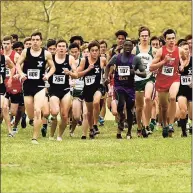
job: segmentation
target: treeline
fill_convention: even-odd
[[[138,38],[138,28],[143,25],[147,26],[151,29],[151,34],[160,36],[166,28],[174,28],[177,32],[177,37],[181,38],[191,33],[191,1],[144,1],[146,2],[140,1],[3,1],[1,4],[1,36],[2,36],[14,33],[18,34],[21,40],[35,31],[40,31],[43,33],[44,41],[50,38],[63,38],[67,40],[74,35],[80,35],[87,41],[95,39],[105,39],[110,44],[114,43],[115,38],[114,33],[120,29],[126,30],[131,38]]]

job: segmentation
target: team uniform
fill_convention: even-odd
[[[84,77],[84,84],[83,94],[85,102],[93,102],[93,98],[96,91],[100,91],[103,97],[105,94],[105,88],[102,83],[102,69],[100,65],[100,56],[94,65],[94,68],[87,73]],[[88,68],[89,64],[88,57],[86,57],[85,65],[84,70]]]
[[[27,48],[26,57],[24,61],[23,70],[24,73],[26,74],[27,78],[24,82],[23,85],[24,96],[32,96],[34,97],[36,93],[37,93],[43,89],[44,89],[45,85],[45,83],[43,79],[42,79],[45,73],[46,63],[45,54],[45,50],[43,47],[39,56],[36,57],[31,55],[30,50],[30,48]]]
[[[0,58],[1,56],[0,61],[0,95],[4,95],[6,91],[6,88],[4,83],[6,76],[6,71],[5,60],[5,56],[0,54]]]
[[[190,61],[188,65],[189,66],[184,67],[184,71],[179,73],[181,74],[180,80],[180,84],[179,91],[177,97],[182,96],[186,97],[188,102],[192,102],[192,88],[190,86],[192,83],[192,56],[190,57]]]
[[[18,106],[23,106],[24,104],[23,94],[22,89],[22,84],[20,80],[16,79],[12,79],[12,86],[9,88],[7,85],[8,80],[10,76],[10,69],[6,68],[6,76],[5,80],[6,92],[5,97],[8,99],[10,99],[11,103],[18,104],[20,105]],[[13,50],[10,55],[9,57],[14,64],[14,59],[16,52]],[[15,68],[14,76],[17,73]]]
[[[71,70],[71,66],[69,64],[69,55],[66,55],[65,61],[61,64],[58,64],[55,59],[55,56],[53,56],[53,60],[55,65],[56,70],[54,74],[49,78],[49,82],[50,86],[48,90],[49,95],[50,97],[55,96],[59,98],[61,100],[66,94],[70,92],[69,77],[69,75],[65,75],[63,71],[66,67],[69,71]]]
[[[136,46],[136,55],[141,58],[142,62],[146,69],[145,70],[147,75],[146,78],[142,78],[136,75],[135,76],[135,87],[136,91],[140,91],[141,92],[145,90],[145,87],[148,82],[152,82],[153,83],[155,82],[155,78],[152,72],[149,71],[149,67],[152,62],[153,59],[152,48],[150,45],[150,50],[146,53],[140,52],[139,47],[140,46]]]
[[[157,73],[155,87],[156,85],[156,90],[159,92],[165,92],[169,91],[169,90],[171,86],[174,82],[180,82],[180,76],[178,68],[180,59],[179,58],[179,48],[177,47],[174,48],[176,49],[172,52],[169,52],[166,48],[164,45],[162,48],[162,53],[161,60],[163,60],[167,54],[168,55],[171,57],[170,61],[165,64],[160,68],[159,68]]]

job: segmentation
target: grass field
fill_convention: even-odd
[[[191,192],[191,135],[186,138],[180,138],[180,128],[176,129],[174,138],[163,139],[161,135],[161,131],[155,131],[148,139],[136,138],[136,128],[133,129],[133,140],[128,140],[124,139],[120,140],[116,140],[116,127],[113,121],[106,121],[104,127],[100,127],[101,134],[94,140],[81,140],[81,127],[78,127],[73,138],[69,138],[69,129],[67,128],[64,135],[64,139],[62,142],[50,141],[46,138],[39,137],[39,145],[33,145],[30,140],[32,135],[32,127],[29,126],[25,129],[20,129],[18,134],[13,138],[8,138],[4,125],[1,126],[1,192],[128,192],[171,192],[175,193],[180,192]],[[124,137],[126,132],[122,132]]]

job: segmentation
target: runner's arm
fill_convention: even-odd
[[[56,69],[53,61],[51,53],[46,50],[45,52],[46,60],[47,58],[47,63],[49,68],[49,72],[45,75],[47,80],[49,79],[49,77],[53,75]]]
[[[18,59],[17,64],[16,62],[16,67],[17,71],[21,78],[25,76],[25,75],[22,70],[21,66],[23,63],[26,57],[26,55],[27,49],[24,49],[21,54],[19,58]]]
[[[69,57],[69,63],[71,67],[72,71],[69,71],[69,76],[74,79],[77,79],[78,77],[78,73],[76,69],[76,63],[74,57],[70,56]]]
[[[85,66],[85,62],[86,62],[85,58],[82,58],[79,66],[77,69],[78,74],[78,78],[85,76],[90,70],[94,68],[94,65],[89,65],[87,69],[84,70]]]
[[[110,67],[116,64],[116,61],[117,55],[114,55],[106,66],[105,71],[105,83],[108,79],[109,75]]]
[[[11,80],[15,72],[15,65],[14,64],[8,56],[5,56],[5,64],[7,65],[11,72],[10,75],[9,79]]]
[[[132,66],[134,66],[134,71],[135,69],[134,73],[138,76],[142,78],[145,78],[146,76],[145,66],[142,64],[140,57],[136,56],[135,56],[133,60]]]
[[[179,48],[180,56],[180,64],[181,64],[179,68],[181,72],[182,71],[183,71],[184,68],[186,64],[187,60],[187,58],[183,49],[181,48]]]
[[[165,60],[160,61],[161,59],[162,53],[162,49],[160,48],[156,53],[155,57],[152,62],[152,65],[151,63],[149,68],[150,72],[154,71],[158,69],[163,66],[166,62]]]

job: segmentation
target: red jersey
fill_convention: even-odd
[[[167,54],[168,55],[170,56],[170,61],[165,64],[161,67],[159,68],[157,73],[155,87],[156,85],[156,90],[159,92],[165,91],[169,91],[169,90],[171,86],[174,82],[180,82],[180,75],[178,69],[180,60],[179,55],[179,48],[177,47],[176,46],[173,52],[168,51],[166,48],[166,46],[163,46],[162,49],[162,53],[161,60],[163,60]]]
[[[8,80],[10,75],[8,74],[10,73],[9,69],[6,69],[6,78],[5,80],[6,92],[13,94],[21,93],[22,91],[22,82],[21,84],[20,80],[16,79],[12,79],[12,87],[9,88],[7,85]],[[11,53],[9,56],[9,57],[14,64],[15,64],[14,59],[16,53],[13,49]],[[13,74],[16,74],[17,73],[15,68],[15,73]]]

